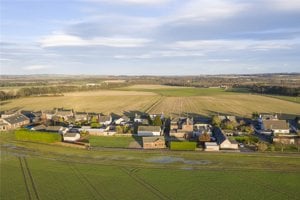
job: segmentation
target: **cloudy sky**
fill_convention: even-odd
[[[211,74],[250,73],[300,72],[300,0],[0,0],[0,16],[1,24],[0,53],[1,74],[37,74],[41,73],[68,74],[143,75],[188,75]]]

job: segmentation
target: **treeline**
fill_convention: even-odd
[[[9,92],[4,91],[0,91],[0,100],[2,101],[6,100],[19,98],[23,97],[34,96],[53,95],[60,95],[64,93],[71,92],[85,91],[89,91],[105,89],[110,89],[114,88],[127,86],[126,84],[122,83],[123,84],[119,84],[113,83],[115,84],[107,84],[88,86],[60,86],[40,87],[29,87],[21,88],[17,91],[7,91]]]
[[[236,85],[233,87],[240,88],[244,88],[248,89],[249,92],[257,93],[262,94],[271,94],[276,95],[293,96],[300,96],[300,87],[294,87],[276,86],[269,86],[253,85],[243,86],[241,87],[240,85]]]

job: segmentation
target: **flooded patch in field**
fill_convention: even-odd
[[[204,165],[209,164],[212,162],[205,160],[190,160],[179,157],[163,156],[159,156],[161,157],[154,157],[147,159],[146,158],[146,162],[157,163],[164,164],[177,163],[181,163],[191,165]]]

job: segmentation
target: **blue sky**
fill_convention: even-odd
[[[300,0],[151,0],[0,0],[1,37],[0,42],[1,50],[0,54],[1,74],[89,74],[112,75],[195,75],[208,74],[300,72]]]

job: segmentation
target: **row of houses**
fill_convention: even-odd
[[[32,128],[31,130],[53,132],[58,132],[71,138],[65,139],[69,141],[74,141],[80,137],[80,132],[87,132],[91,135],[112,135],[116,134],[116,126],[127,126],[132,129],[136,127],[136,132],[137,136],[143,137],[143,144],[145,140],[145,148],[159,148],[163,147],[162,143],[166,144],[162,137],[163,136],[170,138],[184,139],[197,138],[203,134],[207,134],[213,138],[209,141],[206,141],[204,145],[207,151],[228,149],[233,150],[238,149],[238,144],[229,137],[233,134],[219,128],[213,128],[210,119],[206,118],[191,118],[185,117],[173,118],[167,125],[167,120],[164,120],[163,114],[153,115],[145,115],[135,114],[133,117],[123,116],[112,117],[112,115],[104,115],[93,113],[86,113],[74,112],[73,110],[61,109],[54,109],[50,112],[46,111],[35,112],[27,111],[8,111],[1,114],[0,123],[0,130],[5,131],[15,129],[32,123],[41,122],[44,120],[54,120],[58,118],[63,118],[64,122],[70,120],[70,124],[77,115],[77,120],[95,120],[103,126],[94,129],[90,126],[82,126],[77,128],[57,126],[47,126],[43,123]],[[290,134],[290,128],[289,123],[284,120],[280,120],[275,116],[259,116],[258,127],[259,133],[272,136],[274,142],[278,142],[280,139],[289,141],[289,144],[293,144],[293,137],[297,135]],[[156,126],[150,125],[149,121],[153,120],[158,116],[164,123],[160,126]],[[235,116],[223,116],[219,115],[220,120],[236,121]]]

